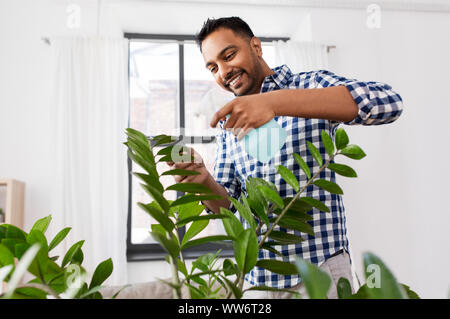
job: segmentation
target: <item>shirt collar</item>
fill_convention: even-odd
[[[288,81],[292,76],[293,75],[290,69],[287,65],[283,64],[283,65],[276,67],[272,69],[275,73],[268,76],[264,79],[262,86],[263,92],[265,91],[264,88],[268,87],[270,82],[274,82],[280,89],[283,89],[286,85]]]

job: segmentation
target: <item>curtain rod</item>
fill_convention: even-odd
[[[188,42],[192,42],[194,40],[187,40],[183,41],[177,40],[172,40],[154,39],[145,39],[141,38],[143,39],[136,39],[144,41],[147,40],[151,40],[155,42],[165,42],[170,41],[171,43],[175,42],[180,44]],[[48,45],[51,45],[51,42],[49,38],[47,37],[42,37],[41,40]],[[326,47],[327,49],[327,53],[329,53],[331,49],[335,49],[337,47],[334,45],[327,45]],[[273,45],[273,43],[268,41],[266,45]],[[263,37],[262,39],[264,39]]]

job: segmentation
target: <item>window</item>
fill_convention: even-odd
[[[194,40],[194,36],[186,35],[164,35],[132,34],[126,33],[125,37],[129,38],[129,88],[130,96],[129,127],[139,130],[149,137],[161,134],[180,136],[194,143],[186,144],[195,149],[202,157],[208,170],[212,173],[216,154],[215,129],[209,128],[209,122],[214,111],[199,107],[205,94],[213,90],[221,90],[205,67],[202,56]],[[128,211],[127,260],[142,260],[163,259],[165,255],[164,250],[149,236],[150,225],[155,221],[136,204],[140,202],[146,203],[152,200],[142,189],[138,180],[130,173],[142,170],[129,159],[129,200]],[[207,252],[222,248],[222,256],[231,255],[230,248],[215,244],[206,244],[185,253],[185,257],[195,257]],[[286,38],[260,38],[262,42],[264,58],[270,67],[274,67],[274,47],[270,44],[274,40],[286,40]],[[225,233],[219,220],[212,220],[207,228],[196,237]],[[165,187],[174,183],[173,176],[166,176],[160,180]],[[162,163],[157,168],[160,173],[169,168]],[[175,200],[180,194],[173,192],[168,199]],[[184,236],[184,228],[179,235]],[[197,140],[201,137],[201,143]]]

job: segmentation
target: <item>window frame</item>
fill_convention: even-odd
[[[123,36],[129,40],[128,51],[129,53],[131,40],[154,41],[159,41],[171,43],[178,43],[179,63],[178,121],[179,127],[180,139],[183,137],[185,141],[190,139],[191,141],[198,140],[199,136],[184,136],[185,122],[185,111],[184,68],[184,42],[195,42],[195,36],[183,34],[161,34],[131,33],[125,32]],[[132,183],[133,179],[132,170],[132,160],[127,156],[128,176],[128,198],[126,256],[128,262],[133,261],[165,260],[166,253],[158,243],[134,244],[131,242],[132,234]],[[213,243],[209,243],[183,251],[183,257],[187,259],[197,258],[203,254],[211,252],[215,253],[221,248],[221,257],[230,257],[234,256],[233,247],[225,245]],[[281,40],[286,41],[290,39],[287,37],[258,37],[262,43]],[[204,144],[215,142],[215,136],[203,136]],[[130,83],[130,64],[128,60],[128,86]],[[180,239],[184,236],[185,230],[184,226],[180,232]],[[128,119],[128,127],[130,127],[130,115]],[[177,193],[177,197],[181,196],[184,193]],[[131,102],[129,105],[129,114],[130,114]]]

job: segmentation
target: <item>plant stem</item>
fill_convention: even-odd
[[[264,236],[260,242],[259,241],[258,247],[261,248],[263,244],[275,227],[291,206],[300,196],[308,186],[312,184],[313,180],[323,171],[334,158],[335,156],[339,154],[340,153],[336,153],[328,159],[326,163],[322,165],[318,171],[310,178],[304,187],[302,187],[292,200],[288,203],[278,217],[271,226],[268,231],[266,231]]]
[[[172,282],[174,286],[173,289],[174,299],[181,299],[181,288],[180,281],[178,273],[178,266],[176,258],[172,256],[170,256],[170,262],[172,270]],[[179,243],[179,241],[177,237],[177,235],[175,235],[171,232],[169,232],[169,236],[173,239],[177,239]],[[178,230],[179,229],[175,228],[175,231],[178,235]]]

